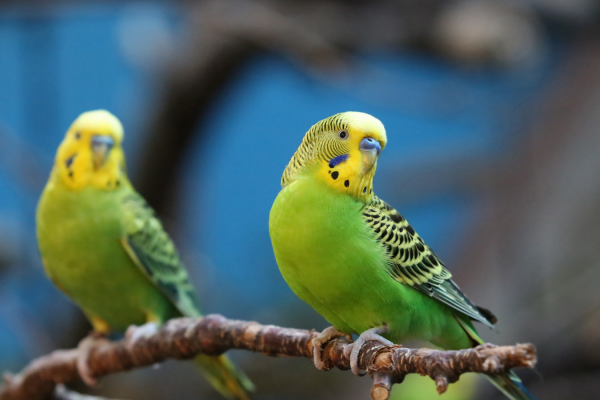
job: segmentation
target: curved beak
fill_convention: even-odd
[[[92,157],[94,166],[96,170],[102,167],[107,160],[109,156],[111,150],[114,145],[114,140],[111,136],[107,135],[94,135],[91,140]]]
[[[381,144],[376,140],[369,137],[365,137],[360,143],[359,150],[361,151],[363,160],[363,172],[366,173],[370,171],[373,167],[377,160],[379,154],[381,150]]]

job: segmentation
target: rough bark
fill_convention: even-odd
[[[254,322],[230,320],[218,315],[209,315],[200,319],[183,318],[172,320],[154,333],[133,339],[134,335],[117,342],[98,340],[88,354],[89,369],[94,378],[114,373],[152,365],[168,359],[190,359],[201,353],[217,356],[230,349],[250,350],[272,356],[313,357],[312,339],[317,336],[316,332],[261,324]],[[440,394],[445,391],[448,384],[457,381],[460,375],[467,372],[475,372],[493,375],[504,373],[515,367],[533,368],[536,362],[536,352],[533,344],[519,344],[515,346],[499,346],[484,344],[472,349],[449,351],[404,348],[399,345],[389,347],[370,341],[362,349],[359,356],[359,366],[374,377],[374,385],[371,393],[374,400],[384,400],[388,398],[392,384],[402,382],[406,374],[415,373],[428,376],[435,380]],[[18,375],[5,375],[4,385],[0,390],[0,400],[43,400],[50,399],[57,385],[79,379],[76,363],[80,353],[77,349],[56,351],[33,361]],[[338,368],[342,370],[350,369],[349,355],[353,344],[345,339],[335,339],[327,344],[323,352],[324,369]]]

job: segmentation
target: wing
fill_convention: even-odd
[[[462,293],[460,289],[452,280],[452,276],[438,257],[424,242],[405,219],[394,209],[376,196],[363,210],[363,216],[377,239],[385,248],[389,258],[390,270],[392,277],[401,283],[408,285],[432,297],[470,317],[491,327],[495,317],[488,311],[482,312]]]
[[[144,273],[173,303],[185,316],[194,317],[200,315],[193,286],[190,284],[187,272],[180,261],[176,248],[153,211],[143,198],[135,192],[123,199],[122,207],[124,218],[125,236],[122,241],[125,248],[133,260]]]

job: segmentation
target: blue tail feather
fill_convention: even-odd
[[[505,375],[492,376],[486,375],[487,378],[501,391],[508,397],[512,400],[537,400],[528,390],[522,383],[518,376],[512,371]]]

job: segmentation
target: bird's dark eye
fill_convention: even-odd
[[[338,137],[343,140],[347,140],[349,136],[348,132],[344,130],[342,130],[338,133]]]
[[[79,140],[81,137],[81,136],[80,132],[76,132],[75,135],[75,139]]]

